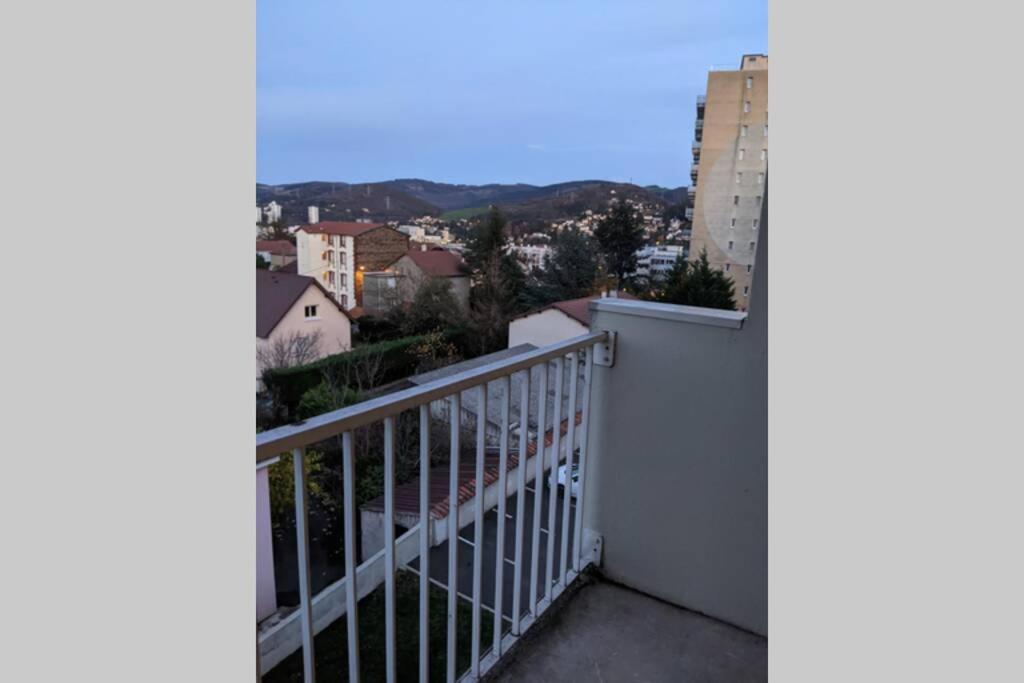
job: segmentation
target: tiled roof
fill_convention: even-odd
[[[267,252],[278,255],[287,256],[292,256],[296,255],[296,247],[290,242],[286,240],[256,240],[256,252]]]
[[[344,311],[314,278],[305,276],[261,269],[256,269],[257,299],[257,308],[256,331],[257,337],[267,338],[280,321],[310,285],[319,288],[344,316]]]
[[[585,326],[589,326],[590,322],[590,314],[589,305],[591,301],[600,300],[601,294],[570,300],[556,302],[529,312],[517,317],[521,318],[536,314],[552,308],[558,310],[568,316]],[[618,292],[617,297],[621,299],[632,300],[637,300],[637,297],[625,292]]]
[[[429,514],[432,519],[445,519],[449,513],[450,468],[447,464],[431,468],[429,486],[430,507]],[[408,482],[396,487],[394,491],[395,513],[414,515],[419,513],[419,500],[420,478],[416,477]],[[459,464],[459,490],[458,501],[459,506],[473,499],[476,494],[475,472],[476,468],[475,458],[462,457]],[[500,460],[497,448],[487,447],[484,461],[484,488],[498,482]],[[382,512],[384,508],[384,497],[380,496],[362,505],[361,510]],[[515,470],[519,462],[518,449],[514,450],[510,448],[507,460],[506,473]],[[527,467],[537,451],[536,439],[527,445]],[[545,433],[545,448],[553,445],[553,428]],[[561,435],[568,435],[568,417],[561,422]],[[581,425],[582,412],[576,412],[575,425]],[[515,437],[510,435],[510,444]]]
[[[339,221],[328,221],[314,224],[302,225],[296,230],[312,233],[326,234],[348,236],[357,236],[378,228],[387,227],[386,224],[378,223],[345,222]]]
[[[464,262],[460,255],[441,248],[436,248],[425,251],[418,249],[412,249],[402,256],[410,258],[426,275],[433,277],[455,277],[467,275],[461,268]]]

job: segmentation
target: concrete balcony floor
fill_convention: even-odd
[[[596,681],[600,682],[637,681],[654,683],[705,682],[759,682],[767,680],[767,640],[714,619],[676,607],[623,587],[600,580],[581,577],[587,583],[561,606],[556,603],[545,616],[546,621],[533,628],[509,655],[509,661],[500,667],[489,680],[505,682]]]

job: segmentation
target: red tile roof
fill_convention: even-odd
[[[432,519],[445,519],[449,513],[450,468],[447,464],[431,468],[429,487],[430,508],[428,513]],[[394,491],[396,513],[415,515],[419,513],[419,500],[420,478],[416,477],[408,482],[396,487]],[[476,463],[474,458],[460,458],[459,469],[459,488],[458,503],[461,505],[473,499],[476,493],[475,471]],[[500,472],[499,468],[500,462],[498,449],[489,447],[486,451],[484,463],[484,488],[498,481]],[[381,496],[362,505],[360,510],[377,511],[384,511],[384,498]],[[519,465],[518,449],[514,450],[510,449],[507,460],[506,472],[513,471]],[[529,442],[527,448],[527,464],[537,454],[536,440]],[[545,433],[545,447],[553,445],[553,427]],[[561,422],[561,435],[567,435],[568,427],[568,417]],[[581,425],[582,412],[576,412],[575,425]]]
[[[589,305],[591,301],[600,300],[601,294],[570,300],[555,302],[546,306],[533,310],[518,316],[516,319],[525,317],[539,313],[552,308],[557,310],[572,318],[585,326],[589,326],[590,322],[590,314]],[[637,300],[637,297],[625,292],[619,292],[617,296],[621,299],[632,300]]]
[[[292,256],[296,255],[296,247],[290,242],[286,240],[256,240],[256,252],[267,252],[274,254],[285,256]]]
[[[311,233],[315,233],[348,236],[357,236],[378,228],[387,227],[386,224],[378,223],[345,222],[337,221],[327,221],[314,224],[302,225],[296,230]]]
[[[462,269],[464,262],[461,256],[442,248],[436,248],[425,251],[418,249],[411,249],[402,257],[407,257],[412,261],[427,275],[433,277],[456,277],[468,275]]]

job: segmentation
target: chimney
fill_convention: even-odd
[[[314,206],[309,206],[307,210],[308,212],[308,220],[309,224],[315,224],[319,222],[319,212],[318,207]]]

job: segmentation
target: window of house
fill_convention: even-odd
[[[746,272],[749,273],[752,271],[752,265],[749,265],[749,263],[746,267]]]
[[[736,224],[736,219],[734,218],[732,218],[730,227],[733,228],[735,228]]]
[[[740,184],[742,180],[742,172],[737,172],[736,175],[736,184]]]
[[[341,273],[340,276],[340,286],[343,287],[347,287],[347,273]]]
[[[767,151],[766,149],[762,149],[761,152],[761,160],[766,160],[767,155]]]
[[[764,136],[768,136],[768,126],[766,123],[763,127],[763,134]]]
[[[761,203],[762,198],[761,196],[757,196],[756,198],[756,202],[759,206]]]
[[[335,280],[335,275],[333,271],[328,271],[328,281],[333,287]]]
[[[738,158],[739,160],[743,160],[745,156],[745,149],[741,148],[740,148],[738,152]]]
[[[728,249],[731,250],[732,250],[733,246],[733,241],[729,241],[728,244]]]
[[[347,308],[348,300],[348,299],[347,295],[343,294],[342,296],[341,294],[341,302],[342,306]]]
[[[742,126],[741,127],[741,137],[746,137],[748,132],[748,126],[744,125]]]
[[[734,205],[738,205],[739,196],[737,195],[735,196],[734,197]]]
[[[764,173],[762,172],[758,174],[758,184],[763,184],[764,180]]]
[[[750,106],[750,101],[745,101],[744,104],[744,110],[743,108],[744,113],[748,113],[751,111]]]
[[[318,305],[308,305],[304,307],[304,314],[306,319],[313,319],[317,317],[317,313]]]
[[[752,218],[752,227],[755,231],[758,228],[759,224],[759,220],[758,218],[754,218],[753,220]]]
[[[347,263],[346,251],[339,251],[339,264],[343,266]]]
[[[755,242],[753,241],[752,240],[749,244],[749,246],[750,250],[754,250],[755,246]]]
[[[325,251],[326,252],[322,252],[322,260],[326,260],[327,258],[327,252]]]
[[[753,81],[752,77],[747,77],[746,80],[746,88],[751,90],[752,86],[752,81]]]
[[[749,292],[749,286],[744,286],[743,293],[744,296],[748,296]]]
[[[725,271],[728,272],[730,271],[731,265],[732,264],[726,263],[725,266]]]

